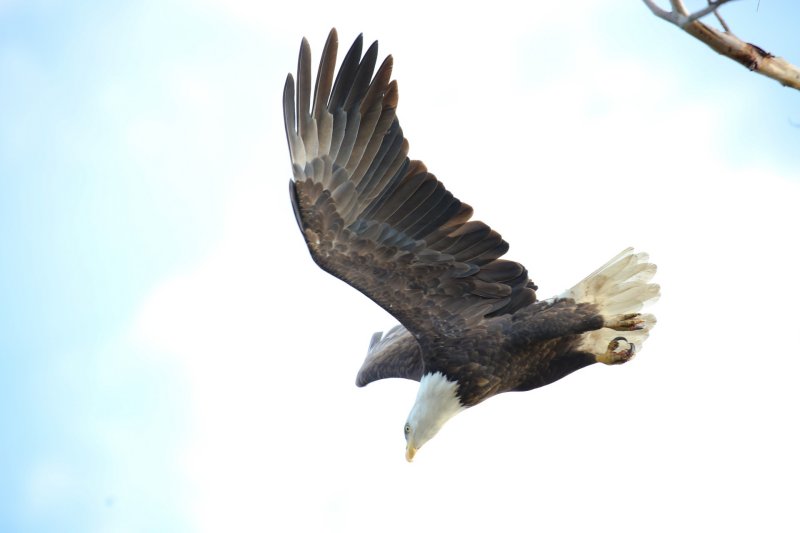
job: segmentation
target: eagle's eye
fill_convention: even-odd
[[[409,434],[411,430],[411,426],[407,423],[404,427],[404,431],[405,435],[407,435]]]

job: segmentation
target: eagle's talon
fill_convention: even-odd
[[[629,314],[617,315],[606,322],[605,326],[618,331],[634,331],[644,329],[646,326],[646,322],[643,316],[638,313],[627,313]]]
[[[595,357],[597,361],[608,365],[621,364],[630,360],[635,355],[635,345],[623,337],[616,337],[610,341],[606,353]]]

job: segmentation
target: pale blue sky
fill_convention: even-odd
[[[0,530],[86,532],[256,530],[363,530],[359,516],[375,520],[398,508],[381,503],[379,494],[393,495],[406,514],[437,525],[434,484],[456,501],[476,506],[478,498],[461,492],[469,476],[448,469],[487,469],[495,453],[510,464],[530,466],[547,453],[553,465],[571,464],[577,454],[560,439],[566,434],[612,439],[635,421],[669,447],[639,442],[654,454],[619,459],[616,467],[579,463],[562,474],[539,468],[542,486],[525,489],[541,503],[540,521],[554,530],[583,527],[580,517],[558,515],[573,484],[596,490],[602,476],[642,482],[659,499],[658,475],[668,489],[689,491],[665,523],[680,526],[682,516],[709,527],[755,522],[765,512],[780,526],[798,519],[783,502],[782,480],[799,474],[796,436],[784,427],[799,401],[787,377],[798,370],[795,328],[790,330],[785,301],[800,296],[796,287],[800,149],[800,95],[718,56],[651,15],[638,0],[558,6],[520,13],[512,3],[465,5],[456,25],[449,10],[422,3],[395,15],[368,11],[369,3],[310,4],[294,14],[244,2],[52,2],[0,2],[0,504]],[[664,298],[653,311],[663,319],[647,348],[624,374],[599,372],[575,377],[568,389],[509,398],[453,425],[450,440],[422,451],[416,465],[404,464],[400,431],[416,388],[404,383],[355,390],[352,382],[372,331],[391,326],[391,320],[354,292],[316,270],[296,233],[285,190],[290,176],[279,99],[286,73],[294,68],[300,37],[309,36],[316,58],[329,27],[337,25],[344,49],[360,30],[394,56],[401,94],[399,114],[416,156],[512,242],[512,257],[525,263],[555,293],[630,244],[650,251],[659,265]],[[800,62],[800,4],[742,1],[724,8],[736,34],[796,63]],[[597,390],[638,395],[630,415],[600,411],[585,421],[576,406]],[[505,209],[506,187],[524,181],[531,184],[512,195],[553,206],[578,206],[565,226],[549,208],[528,229],[520,203]],[[594,507],[595,530],[646,531],[644,514],[667,511],[631,496],[642,511],[624,518]],[[504,476],[486,511],[504,513],[508,526],[523,522],[525,514],[502,507],[526,500]],[[731,519],[715,516],[734,492],[731,470],[739,470],[744,491],[768,491]],[[495,440],[472,440],[496,415],[529,412],[534,428],[550,432],[528,440],[519,418],[490,426]],[[620,232],[621,212],[605,213],[617,198],[640,218]],[[496,90],[508,91],[510,103],[489,106]],[[444,63],[436,54],[460,50],[463,56]],[[721,495],[704,508],[697,502],[707,492]],[[630,188],[606,196],[605,182]],[[494,156],[509,139],[511,158]],[[586,238],[586,227],[606,227],[613,228]],[[478,515],[460,526],[492,522]],[[663,392],[683,396],[674,408]],[[730,455],[703,456],[729,445]],[[450,141],[447,130],[472,133]],[[493,172],[490,186],[474,177]]]

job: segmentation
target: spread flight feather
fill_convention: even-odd
[[[508,314],[535,301],[535,288],[522,265],[499,259],[509,247],[498,233],[482,222],[471,220],[472,208],[454,197],[420,162],[408,159],[408,146],[396,116],[397,84],[390,79],[393,60],[389,55],[373,76],[377,55],[377,42],[361,58],[362,36],[358,37],[344,59],[333,83],[338,35],[332,30],[325,45],[315,87],[312,107],[310,47],[304,38],[298,63],[297,84],[289,74],[284,88],[284,117],[294,176],[290,186],[295,214],[312,255],[320,267],[358,289],[396,317],[415,336],[456,334],[486,316]]]

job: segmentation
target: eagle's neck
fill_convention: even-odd
[[[466,408],[461,402],[458,396],[458,382],[450,379],[440,372],[425,374],[421,379],[416,401],[411,413],[410,421],[418,427],[432,431],[431,437],[440,429],[445,422]]]

